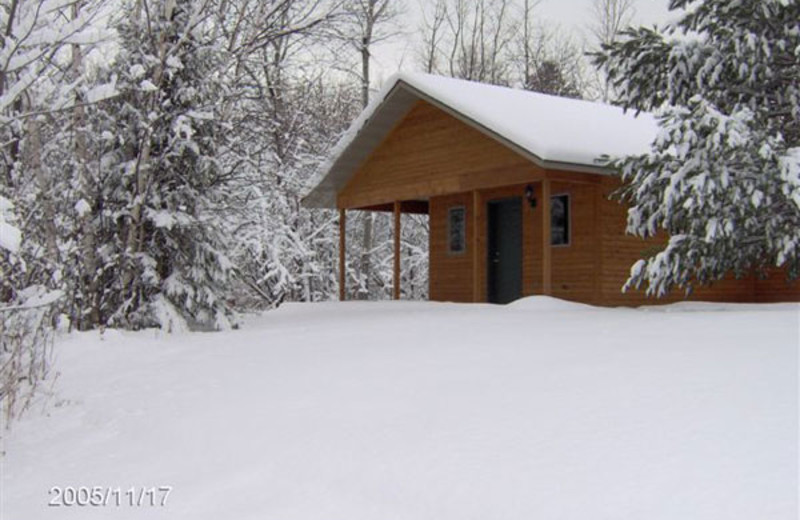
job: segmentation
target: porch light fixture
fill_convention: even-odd
[[[529,204],[531,208],[535,208],[537,204],[537,201],[535,197],[535,193],[533,185],[529,184],[525,187],[525,197]]]

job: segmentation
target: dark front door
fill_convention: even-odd
[[[521,297],[522,281],[522,200],[518,197],[499,200],[489,201],[487,209],[488,221],[488,301],[494,303],[508,303]]]

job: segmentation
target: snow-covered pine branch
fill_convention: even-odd
[[[615,159],[626,184],[620,194],[629,203],[628,232],[649,237],[664,229],[672,238],[661,252],[634,265],[626,288],[648,285],[648,293],[662,295],[675,286],[690,288],[693,283],[708,283],[732,273],[738,275],[780,267],[791,277],[800,275],[800,33],[797,22],[800,18],[800,3],[775,0],[705,1],[671,0],[671,9],[687,9],[678,22],[664,30],[641,28],[627,31],[621,40],[607,45],[594,59],[605,70],[619,96],[619,102],[630,109],[656,111],[662,130],[648,155]]]

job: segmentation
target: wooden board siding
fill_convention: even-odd
[[[429,268],[429,296],[431,300],[438,301],[473,302],[473,273],[474,233],[472,193],[463,193],[449,196],[430,198],[429,229],[429,249],[430,253]],[[452,254],[448,252],[447,221],[449,208],[463,206],[466,211],[465,219],[466,227],[466,247],[464,253]]]
[[[484,209],[487,201],[512,196],[524,197],[525,186],[532,183],[541,202],[535,209],[523,200],[523,295],[542,294],[541,180],[545,178],[560,179],[552,182],[554,193],[576,193],[573,204],[573,225],[578,234],[576,243],[553,251],[553,287],[560,297],[577,300],[587,296],[593,298],[595,282],[586,268],[593,260],[589,237],[593,234],[594,205],[588,213],[574,204],[589,201],[599,177],[580,173],[545,171],[501,144],[425,102],[419,102],[365,162],[338,197],[339,207],[362,207],[389,203],[398,200],[429,198],[430,224],[430,297],[433,301],[486,301],[486,217]],[[455,256],[447,252],[447,209],[460,205],[466,208],[467,252]],[[477,216],[472,202],[476,191],[479,204]],[[569,179],[580,184],[566,183],[561,179]],[[475,237],[475,216],[479,233]]]
[[[755,301],[767,303],[772,302],[800,301],[800,280],[788,281],[783,271],[778,269],[774,269],[767,273],[768,277],[764,279],[760,277],[754,277],[755,295]]]
[[[621,292],[621,288],[629,276],[630,268],[638,259],[649,255],[665,241],[665,238],[645,240],[625,234],[627,209],[616,201],[608,200],[608,196],[620,186],[617,178],[604,178],[599,198],[602,242],[602,254],[600,283],[601,303],[605,305],[633,305],[670,303],[686,299],[684,291],[675,289],[671,294],[661,298],[647,297],[644,290]],[[688,299],[698,301],[752,302],[783,301],[800,301],[800,283],[786,284],[785,273],[775,269],[766,280],[759,280],[754,275],[741,279],[730,277],[707,286],[696,286]]]
[[[477,238],[475,234],[473,192],[466,192],[460,194],[430,198],[430,298],[437,301],[487,301],[487,224],[485,211],[478,211]],[[595,233],[595,188],[590,185],[552,182],[552,195],[565,194],[570,195],[571,225],[571,240],[568,246],[552,247],[552,287],[554,296],[575,301],[594,302],[596,293],[595,261],[599,242]],[[519,196],[523,201],[523,284],[522,291],[524,295],[542,294],[542,220],[541,183],[532,183],[539,202],[533,209],[524,198],[525,184],[480,191],[477,197],[480,209],[484,209],[489,201]],[[464,206],[467,211],[467,250],[464,254],[452,255],[447,251],[447,214],[449,207]],[[478,290],[474,291],[473,275],[477,275]],[[479,249],[475,255],[475,243]],[[477,272],[473,270],[477,260]]]
[[[608,196],[619,184],[614,178],[595,185],[557,181],[551,183],[552,195],[568,194],[570,198],[570,245],[552,247],[552,295],[562,299],[608,306],[627,306],[670,303],[686,299],[685,294],[679,289],[664,298],[647,297],[643,290],[622,293],[621,289],[634,262],[661,244],[663,240],[643,240],[625,234],[626,208],[614,201],[608,200]],[[523,197],[523,295],[542,294],[542,204],[533,209],[524,199],[525,183],[513,186],[477,191],[477,197],[471,192],[431,198],[430,229],[431,300],[440,301],[486,301],[486,261],[487,227],[485,211],[478,211],[477,238],[473,235],[475,231],[473,198],[477,198],[481,210],[491,200],[516,196]],[[782,272],[775,269],[766,280],[753,276],[737,280],[732,277],[705,287],[697,287],[688,299],[698,301],[759,302],[800,301],[800,282],[787,283]],[[448,255],[447,250],[447,209],[461,205],[467,209],[467,251],[462,255]],[[541,197],[541,184],[533,182],[537,196]],[[557,178],[558,172],[547,172],[548,177]],[[478,285],[477,291],[473,291],[475,274]],[[472,271],[477,259],[478,271]],[[475,253],[475,243],[479,250]]]
[[[591,185],[566,183],[554,181],[551,184],[551,196],[568,195],[569,201],[569,245],[551,246],[552,254],[552,296],[573,301],[588,302],[595,302],[595,296],[598,250],[599,242],[597,238],[595,222],[595,203],[596,189]]]
[[[438,196],[524,183],[544,178],[545,171],[498,142],[425,102],[420,101],[375,150],[338,194],[337,203],[339,207],[354,208],[390,203],[396,200],[418,200]],[[590,180],[595,176],[579,173],[565,173],[579,180]]]
[[[541,183],[534,183],[535,195],[538,200],[536,208],[531,208],[529,203],[525,201],[524,217],[527,224],[524,231],[523,266],[523,294],[527,296],[543,293],[543,282],[542,231],[542,224]],[[558,281],[554,278],[551,282],[557,285]]]
[[[601,193],[601,231],[603,243],[603,251],[601,281],[601,302],[606,305],[633,305],[670,303],[686,299],[684,291],[674,290],[670,295],[660,298],[647,297],[644,290],[632,291],[622,294],[621,289],[629,275],[631,266],[639,259],[648,256],[663,243],[664,238],[646,240],[625,234],[627,215],[626,207],[608,198],[619,186],[619,181],[614,178],[605,178],[603,184],[603,189]],[[721,281],[709,287],[696,288],[691,297],[692,300],[746,302],[754,300],[752,280],[740,281],[730,279]]]

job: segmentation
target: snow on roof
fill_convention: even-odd
[[[600,172],[602,168],[599,160],[603,155],[618,156],[646,153],[657,134],[657,124],[652,114],[627,112],[618,107],[594,102],[566,98],[523,90],[419,73],[401,73],[394,75],[345,133],[331,152],[327,161],[321,165],[310,192],[303,202],[310,207],[335,207],[335,195],[399,119],[405,115],[415,101],[424,99],[494,138],[503,141],[538,164],[553,169]]]
[[[624,113],[621,108],[598,103],[543,94],[529,91],[422,74],[401,75],[399,79],[407,82],[520,146],[544,161],[594,165],[601,155],[625,155],[647,152],[657,130],[653,117],[649,113],[635,116],[633,112]]]

